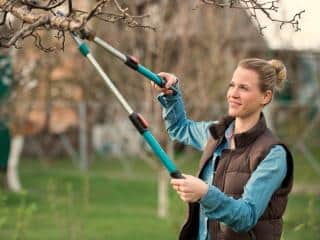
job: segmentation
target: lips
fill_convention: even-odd
[[[229,101],[229,105],[232,107],[237,107],[241,105],[241,103],[233,101]]]

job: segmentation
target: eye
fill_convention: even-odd
[[[241,90],[248,91],[250,89],[248,87],[244,85],[240,85],[239,87]]]
[[[230,82],[228,86],[229,88],[234,87],[234,83],[232,82],[231,83]]]

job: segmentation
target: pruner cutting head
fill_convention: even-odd
[[[96,32],[93,31],[88,29],[89,28],[84,28],[79,31],[79,36],[81,39],[85,39],[90,41],[94,41],[94,40],[96,36]]]

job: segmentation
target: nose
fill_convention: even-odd
[[[228,97],[231,98],[239,98],[239,92],[237,88],[235,87],[231,87],[233,88],[229,88],[228,93]]]

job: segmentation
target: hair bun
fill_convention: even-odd
[[[285,66],[281,60],[273,59],[268,61],[275,70],[277,76],[276,87],[278,90],[282,88],[283,86],[283,84],[287,77],[287,71]]]

